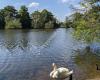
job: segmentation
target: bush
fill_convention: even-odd
[[[6,27],[4,28],[9,29],[17,29],[21,28],[21,24],[19,19],[8,18],[7,16],[6,21]]]
[[[52,30],[54,28],[54,24],[53,21],[48,21],[50,22],[45,23],[45,28],[47,29],[51,28]]]

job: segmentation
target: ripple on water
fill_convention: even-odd
[[[9,58],[9,51],[3,47],[0,47],[0,73],[4,72],[5,70],[9,68],[9,62],[8,64]]]
[[[58,66],[58,67],[62,66],[67,67],[74,70],[75,72],[73,77],[77,80],[83,80],[88,77],[87,76],[88,73],[90,74],[90,72],[86,73],[86,72],[82,71],[84,70],[83,67],[86,69],[87,67],[91,67],[89,66],[85,67],[84,65],[85,64],[87,64],[88,61],[91,62],[91,60],[87,60],[89,59],[89,55],[88,58],[84,58],[88,56],[83,57],[79,55],[77,57],[77,53],[74,53],[74,50],[81,49],[85,48],[86,44],[83,45],[83,42],[79,42],[73,39],[73,38],[71,35],[72,30],[70,28],[69,30],[63,29],[57,29],[57,30],[49,32],[45,31],[16,31],[8,31],[7,33],[3,33],[0,37],[4,39],[0,40],[0,80],[49,80],[49,74],[52,69],[51,66],[51,65],[54,61]],[[72,57],[73,55],[75,59],[76,57],[76,64],[74,59],[72,59]],[[95,59],[93,55],[93,59]],[[2,40],[6,40],[4,41],[3,41]],[[96,74],[95,70],[94,71]],[[10,32],[10,34],[8,33]],[[84,64],[83,63],[84,61]],[[83,64],[80,64],[81,63]]]

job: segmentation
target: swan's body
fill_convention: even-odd
[[[68,77],[73,74],[73,71],[69,71],[69,69],[63,67],[57,68],[57,67],[53,62],[52,67],[53,65],[53,71],[50,73],[50,77],[53,79],[64,79]]]

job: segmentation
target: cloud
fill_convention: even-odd
[[[70,1],[71,0],[60,0],[63,2],[61,3],[66,3]]]
[[[62,3],[71,3],[75,2],[75,0],[61,0]]]
[[[33,2],[28,5],[29,8],[34,7],[38,7],[40,4],[36,2]]]

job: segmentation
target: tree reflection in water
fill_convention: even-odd
[[[84,51],[77,51],[75,56],[74,59],[74,64],[75,62],[76,66],[78,66],[78,67],[82,73],[85,73],[84,78],[86,78],[81,80],[85,80],[91,78],[89,79],[94,78],[95,78],[99,77],[100,79],[100,73],[99,69],[98,71],[97,68],[96,64],[100,65],[100,56],[96,54],[100,54],[98,53],[94,54],[88,46]],[[81,73],[81,72],[80,72],[80,73]]]

